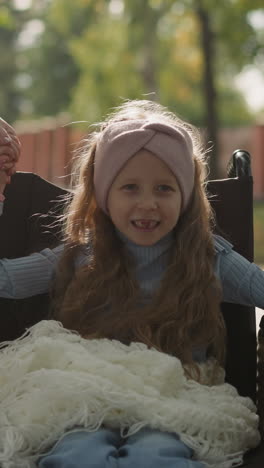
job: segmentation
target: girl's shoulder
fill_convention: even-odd
[[[228,241],[221,236],[216,234],[213,234],[213,237],[215,249],[216,254],[223,253],[228,253],[232,251],[233,249],[233,244]]]

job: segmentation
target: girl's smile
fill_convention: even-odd
[[[141,219],[139,220],[132,220],[131,222],[136,229],[142,230],[146,232],[149,232],[155,229],[160,223],[159,221],[148,219]]]
[[[153,245],[172,230],[177,223],[181,209],[181,193],[176,179],[173,173],[163,161],[153,154],[146,150],[142,149],[126,163],[115,179],[110,189],[108,199],[108,210],[112,221],[117,228],[132,241],[139,245]]]

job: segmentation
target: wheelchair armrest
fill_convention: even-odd
[[[233,178],[237,177],[239,178],[245,176],[252,176],[251,167],[251,157],[249,153],[245,150],[236,149],[232,155],[227,167],[227,172],[228,178]]]

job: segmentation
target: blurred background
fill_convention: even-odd
[[[110,109],[131,98],[156,100],[201,129],[208,149],[211,179],[226,177],[226,165],[233,151],[238,148],[246,149],[251,153],[253,161],[255,212],[255,251],[256,263],[264,264],[264,0],[18,0],[0,1],[0,115],[17,128],[23,147],[19,169],[34,172],[59,185],[68,185],[74,149],[89,130],[89,125],[103,119]]]

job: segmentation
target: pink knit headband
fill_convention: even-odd
[[[109,124],[102,133],[98,140],[95,157],[94,179],[95,193],[97,204],[107,214],[107,199],[110,188],[116,176],[130,158],[143,148],[151,152],[162,160],[171,170],[175,176],[179,185],[182,196],[182,211],[185,209],[192,193],[194,182],[194,178],[193,147],[191,138],[187,132],[183,128],[153,121],[139,120],[129,120],[116,122]]]

